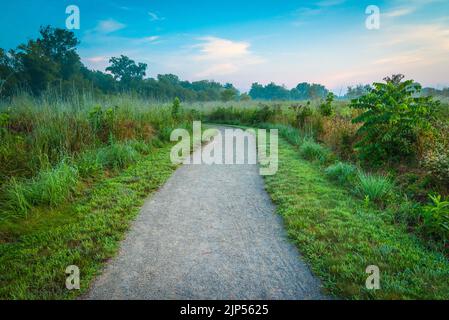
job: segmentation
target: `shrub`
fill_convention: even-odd
[[[138,160],[139,156],[138,152],[129,145],[127,144],[114,143],[106,147],[99,149],[97,156],[98,161],[103,167],[113,169],[122,169],[126,167],[130,164],[135,162]]]
[[[328,117],[332,115],[334,111],[332,105],[335,95],[333,93],[329,92],[324,103],[320,104],[319,107],[320,114],[323,116]]]
[[[341,162],[332,165],[328,167],[325,171],[326,175],[331,179],[341,184],[348,184],[356,176],[357,170],[355,166],[353,165]]]
[[[177,120],[180,118],[181,110],[181,106],[180,99],[177,97],[176,97],[173,102],[171,109],[171,112],[173,119]]]
[[[443,201],[440,194],[435,196],[429,195],[432,202],[429,204],[423,207],[423,226],[426,231],[441,238],[445,240],[449,240],[449,201]]]
[[[308,160],[317,160],[321,162],[326,162],[330,157],[330,151],[325,147],[308,139],[305,139],[299,149],[299,151],[302,157]]]
[[[366,173],[360,170],[358,173],[358,180],[356,186],[356,190],[360,195],[364,197],[368,197],[370,201],[383,202],[393,189],[393,184],[389,178],[385,176],[381,175],[377,175]]]
[[[356,145],[361,159],[366,162],[380,165],[386,161],[399,161],[416,156],[416,146],[420,130],[429,128],[431,119],[439,105],[439,101],[433,101],[431,97],[417,97],[422,87],[412,80],[402,81],[404,76],[396,75],[391,78],[385,78],[386,83],[376,83],[369,93],[351,102],[351,107],[362,110],[362,114],[354,119],[354,123],[363,123],[358,133],[361,137],[360,142]]]
[[[437,147],[432,150],[428,150],[421,161],[421,165],[440,183],[444,184],[449,185],[449,151],[443,147]]]

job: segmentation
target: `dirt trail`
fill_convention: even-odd
[[[274,206],[264,188],[264,184],[257,165],[201,165],[182,165],[161,189],[146,202],[123,243],[118,256],[109,263],[102,274],[96,280],[85,298],[90,299],[322,299],[319,283],[312,275],[296,249],[287,239],[280,217],[276,215]]]

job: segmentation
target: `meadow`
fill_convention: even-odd
[[[72,298],[84,293],[105,262],[117,252],[118,245],[146,197],[159,188],[177,167],[169,161],[170,134],[175,127],[191,130],[192,121],[278,129],[280,134],[280,170],[275,176],[266,178],[267,189],[284,220],[290,236],[323,282],[328,294],[342,298],[371,299],[449,298],[449,288],[445,280],[449,274],[449,253],[448,150],[449,106],[430,97],[419,97],[405,94],[382,109],[376,99],[385,99],[380,90],[374,91],[353,101],[337,99],[330,93],[326,99],[307,101],[255,101],[179,102],[161,102],[145,99],[136,94],[119,94],[109,95],[77,94],[62,96],[53,91],[37,96],[22,94],[3,100],[0,106],[0,275],[0,297],[9,299]],[[384,290],[374,294],[358,284],[365,276],[364,267],[370,263],[378,264],[384,272]],[[72,263],[84,269],[80,292],[70,292],[64,289],[64,269]],[[401,83],[387,84],[388,90],[400,90]]]

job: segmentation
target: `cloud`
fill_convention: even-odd
[[[239,72],[243,68],[251,65],[263,63],[264,60],[250,51],[250,43],[242,41],[232,41],[232,40],[209,36],[198,38],[199,43],[191,47],[198,52],[191,57],[192,61],[198,64],[200,71],[195,75],[198,77],[218,76],[232,74]]]
[[[107,20],[102,20],[100,21],[95,29],[96,32],[101,33],[107,34],[110,33],[120,30],[126,27],[126,25],[117,21],[113,19],[109,19]]]
[[[320,7],[329,7],[338,5],[342,4],[346,2],[346,0],[324,0],[319,2],[316,4]]]
[[[415,7],[406,7],[402,8],[397,8],[387,12],[384,15],[391,18],[403,16],[408,15],[415,12],[417,8]]]
[[[110,60],[107,57],[103,56],[96,56],[92,57],[86,58],[86,60],[92,63],[97,63],[104,62]]]
[[[150,15],[150,20],[153,21],[160,21],[165,20],[165,18],[160,16],[156,13],[152,12],[148,12],[149,17]]]

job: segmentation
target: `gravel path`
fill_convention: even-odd
[[[119,255],[109,263],[102,274],[96,280],[85,298],[90,299],[322,299],[319,282],[314,278],[296,249],[287,239],[280,217],[276,215],[274,206],[264,188],[264,184],[257,165],[188,165],[184,164],[173,175],[164,186],[145,203],[126,238],[122,243]]]

